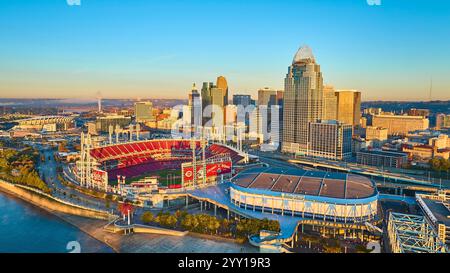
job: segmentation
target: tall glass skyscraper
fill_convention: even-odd
[[[308,154],[308,130],[309,122],[315,122],[322,119],[323,111],[323,81],[322,74],[320,70],[320,65],[317,64],[311,49],[307,46],[303,46],[297,52],[294,57],[292,64],[289,68],[285,80],[284,106],[283,109],[283,137],[282,152]]]

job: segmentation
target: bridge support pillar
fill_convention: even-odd
[[[202,211],[202,203],[204,202],[200,201],[200,211]]]
[[[230,212],[231,211],[227,210],[227,220],[231,219],[230,218]]]
[[[186,208],[188,208],[189,201],[189,197],[190,196],[186,195],[186,201],[185,199],[186,203],[185,201]]]
[[[218,205],[214,204],[214,216],[217,216],[217,206]]]

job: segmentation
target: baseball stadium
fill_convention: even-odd
[[[182,176],[189,178],[193,170],[192,166],[184,173],[183,164],[192,164],[194,156],[198,163],[196,167],[198,177],[202,176],[202,171],[206,172],[209,178],[226,173],[231,174],[232,164],[237,164],[245,160],[245,155],[230,147],[220,144],[210,144],[199,140],[169,139],[158,139],[109,144],[97,147],[93,145],[90,135],[82,136],[81,155],[80,159],[77,163],[75,172],[79,181],[82,186],[108,191],[108,187],[117,183],[118,179],[126,177],[127,182],[134,181],[149,175],[160,177],[164,185],[173,188],[181,188]],[[205,168],[201,164],[206,161]]]
[[[240,173],[232,178],[230,188],[230,197],[233,204],[243,209],[287,216],[292,216],[320,220],[347,223],[362,223],[373,220],[377,214],[377,208],[378,192],[373,181],[365,177],[351,174],[316,171],[297,169],[266,168],[268,169],[250,169]]]

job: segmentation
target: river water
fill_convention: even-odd
[[[75,242],[81,246],[81,253],[106,253],[113,252],[110,247],[83,232],[76,227],[64,221],[52,214],[22,200],[0,192],[0,253],[64,253],[71,252],[73,248],[68,248],[68,244]],[[258,252],[258,249],[249,245],[243,245],[230,242],[211,240],[187,236],[182,237],[151,234],[135,234],[131,236],[123,236],[120,240],[120,252],[139,253],[223,253]]]
[[[69,243],[73,241],[79,242],[83,247],[80,252],[113,252],[109,247],[81,231],[77,228],[54,215],[14,197],[5,194],[0,191],[0,253],[61,253],[74,251],[72,247],[67,249]]]

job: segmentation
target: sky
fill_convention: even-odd
[[[227,78],[231,94],[250,94],[256,96],[258,88],[267,87],[284,90],[284,77],[298,48],[304,44],[311,47],[323,73],[324,82],[338,89],[356,89],[361,91],[363,100],[428,100],[432,81],[432,99],[450,99],[450,0],[380,0],[382,5],[368,5],[372,0],[247,0],[168,0],[162,1],[140,0],[80,0],[80,6],[68,5],[66,0],[0,0],[0,98],[95,98],[98,91],[106,98],[186,98],[194,82],[199,86],[205,81],[214,81],[220,74]]]

